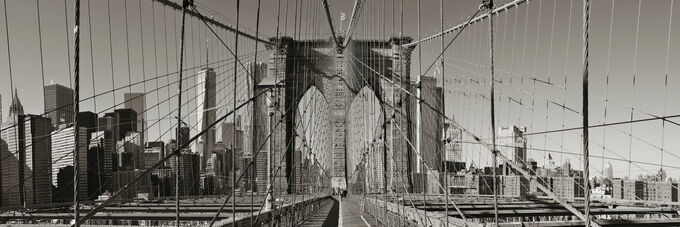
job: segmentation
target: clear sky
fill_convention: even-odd
[[[532,132],[581,126],[581,115],[558,106],[562,105],[581,113],[582,33],[582,0],[536,0],[496,17],[496,68],[514,73],[496,73],[497,78],[503,82],[497,85],[497,125],[520,125]],[[632,106],[634,119],[676,114],[680,111],[678,81],[677,46],[673,45],[680,32],[679,28],[671,26],[671,46],[667,48],[671,0],[642,1],[638,26],[638,0],[597,0],[592,5],[590,90],[591,94],[591,124],[630,120]],[[84,0],[83,5],[81,48],[82,97],[87,97],[148,78],[177,70],[177,30],[180,13],[165,9],[158,3],[152,8],[150,0]],[[3,110],[2,115],[6,117],[10,103],[11,87],[17,88],[26,113],[43,114],[42,84],[52,82],[70,85],[68,61],[73,59],[73,8],[71,0],[7,0],[8,32],[4,26],[4,11],[0,13],[0,46],[9,46],[10,55],[5,48],[0,48],[0,91]],[[489,111],[488,95],[488,70],[473,64],[488,65],[488,22],[468,27],[446,53],[446,113],[482,138],[490,137]],[[638,164],[641,168],[631,165],[632,175],[657,171],[661,163],[672,177],[677,178],[680,144],[675,138],[680,134],[680,126],[667,122],[663,126],[659,120],[633,124],[631,137],[629,124],[591,129],[591,154],[628,160],[651,163],[655,165]],[[354,37],[384,39],[400,32],[400,0],[376,0],[367,2]],[[303,17],[303,24],[327,25],[318,0],[262,0],[261,36],[268,37],[275,36],[277,23],[286,23],[284,10],[277,19],[277,8],[288,9],[288,26],[281,25],[280,32],[292,36],[296,2],[303,6],[305,12],[318,12],[316,17]],[[205,45],[210,45],[207,61],[228,54],[196,19],[189,19],[188,24],[187,64],[192,65],[206,61]],[[580,130],[561,133],[529,136],[531,148],[576,153],[581,153]],[[227,24],[235,24],[235,0],[197,0],[201,12]],[[475,12],[480,0],[444,1],[445,27],[460,23]],[[439,0],[422,0],[421,23],[422,37],[439,31]],[[156,80],[95,98],[97,112],[123,101],[123,92],[138,92],[157,88]],[[417,37],[417,0],[403,0],[404,36]],[[257,0],[243,0],[241,8],[241,25],[254,33]],[[340,31],[340,11],[350,17],[353,0],[329,0],[335,25]],[[439,52],[439,39],[423,44],[422,71],[430,65]],[[466,146],[466,159],[485,165],[490,162],[489,152],[477,146]],[[148,108],[176,93],[176,86],[171,86],[146,98]],[[158,119],[173,109],[166,102],[150,110],[146,119]],[[577,169],[578,156],[550,152],[556,164],[570,160]],[[625,161],[612,161],[616,177],[628,175],[629,162]],[[546,153],[542,151],[530,151],[529,156],[543,165]],[[412,78],[418,73],[417,49],[412,56]],[[591,158],[593,171],[599,173],[602,166],[601,158]],[[157,136],[169,128],[169,119],[149,136]],[[94,101],[81,103],[81,110],[95,111]],[[219,73],[227,73],[232,66],[214,64]],[[610,26],[612,1],[615,1],[613,25]],[[224,81],[222,95],[233,89]],[[675,26],[680,19],[675,9],[672,21]],[[185,108],[188,113],[197,105],[190,102]],[[40,37],[36,1],[40,6]],[[225,35],[226,41],[233,46],[233,37]],[[166,77],[158,81],[161,87],[167,83]],[[466,79],[467,83],[456,83],[455,79]],[[534,78],[551,83],[535,82],[528,78]],[[11,82],[10,75],[8,55],[11,57]],[[608,99],[606,119],[604,99]],[[472,97],[458,95],[461,90]],[[636,85],[631,84],[636,71]],[[668,68],[668,82],[666,87],[666,68]],[[481,84],[469,82],[470,77]],[[447,35],[446,43],[454,36]],[[670,62],[666,64],[667,50]]]

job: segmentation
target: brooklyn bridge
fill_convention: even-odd
[[[679,97],[677,36],[675,0],[464,0],[365,0],[343,1],[319,0],[87,0],[51,1],[3,0],[0,26],[0,124],[0,224],[10,226],[171,226],[676,226],[680,226],[680,148]]]

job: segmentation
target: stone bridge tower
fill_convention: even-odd
[[[296,111],[303,96],[312,86],[321,92],[328,104],[330,114],[329,119],[331,127],[329,134],[327,150],[314,152],[331,152],[332,162],[330,167],[332,187],[347,188],[349,177],[347,173],[355,167],[347,166],[347,156],[352,155],[360,156],[363,154],[348,154],[347,144],[352,142],[347,140],[347,118],[350,105],[359,91],[366,86],[372,90],[380,101],[384,112],[381,137],[385,144],[383,169],[386,174],[385,182],[393,186],[390,190],[403,191],[402,182],[410,187],[409,175],[411,152],[408,145],[399,132],[389,133],[396,127],[403,129],[409,129],[411,102],[403,89],[410,90],[410,54],[413,48],[405,49],[399,45],[411,42],[411,38],[392,38],[387,41],[365,40],[352,40],[344,50],[338,48],[332,40],[294,40],[289,37],[283,37],[278,40],[271,38],[273,44],[266,47],[272,55],[268,61],[266,77],[257,79],[255,89],[256,93],[270,89],[269,98],[259,98],[267,105],[255,105],[255,116],[269,115],[269,123],[259,123],[255,126],[258,133],[256,144],[267,143],[261,152],[271,152],[274,169],[280,168],[281,172],[275,180],[276,192],[284,189],[289,193],[296,193],[295,183],[287,184],[289,178],[299,179],[301,158],[295,148],[296,136],[304,136],[296,133]],[[272,132],[271,140],[265,139],[269,132]],[[279,167],[281,157],[285,160]]]

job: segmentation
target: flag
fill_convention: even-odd
[[[548,153],[548,159],[551,160],[552,160],[552,157],[550,153]]]

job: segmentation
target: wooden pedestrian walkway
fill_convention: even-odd
[[[300,226],[307,227],[313,227],[320,226],[327,227],[334,226],[332,227],[338,226],[338,221],[339,201],[333,199],[333,203],[329,203],[325,206],[318,210],[315,214],[304,221]]]
[[[342,226],[353,227],[377,227],[382,226],[368,213],[362,213],[361,200],[360,198],[344,198],[337,196],[339,197],[335,197],[334,203],[328,205],[318,210],[314,215],[303,222],[301,226],[314,226],[333,227],[337,226],[344,227]]]
[[[357,226],[371,227],[382,226],[376,221],[374,217],[367,213],[362,213],[361,198],[357,197],[353,198],[349,198],[345,197],[340,202],[340,215],[338,226],[344,226],[353,227]]]

